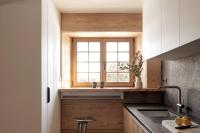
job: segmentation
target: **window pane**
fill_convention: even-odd
[[[107,73],[106,77],[106,81],[109,82],[117,82],[117,73]]]
[[[100,42],[89,42],[89,51],[100,51]]]
[[[77,76],[77,82],[88,82],[88,73],[78,73]]]
[[[107,60],[106,58],[107,62],[110,61],[117,61],[117,53],[107,53],[106,56]]]
[[[107,42],[106,45],[106,51],[117,51],[117,42]]]
[[[118,68],[117,63],[107,63],[106,66],[106,71],[109,72],[117,72],[117,66]]]
[[[118,73],[118,82],[129,82],[129,73]]]
[[[77,63],[77,72],[88,72],[88,63]]]
[[[88,42],[77,42],[77,51],[88,51]]]
[[[129,42],[119,42],[118,45],[118,51],[129,51]]]
[[[118,59],[119,63],[121,61],[127,61],[128,63],[129,59],[129,53],[118,53]]]
[[[100,63],[89,63],[89,72],[100,72]]]
[[[100,60],[100,53],[98,52],[96,53],[89,53],[89,61],[95,61],[99,62]]]
[[[100,82],[100,73],[89,73],[89,82]]]
[[[127,70],[120,70],[119,65],[118,66],[118,72],[129,72],[129,70],[125,69]],[[120,62],[120,64],[126,65],[128,62]]]
[[[88,53],[84,52],[80,52],[82,53],[77,53],[77,61],[88,61]]]

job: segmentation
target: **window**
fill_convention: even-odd
[[[133,56],[133,39],[127,38],[124,39],[120,38],[115,38],[111,39],[109,38],[105,39],[101,38],[74,38],[73,41],[72,60],[73,65],[72,70],[73,68],[72,77],[72,85],[75,86],[91,86],[92,81],[93,82],[101,82],[101,81],[105,82],[105,86],[131,86],[132,84],[133,77],[131,75],[128,71],[123,71],[119,70],[118,65],[120,63],[129,63]]]

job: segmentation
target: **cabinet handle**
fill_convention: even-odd
[[[50,87],[47,87],[47,103],[51,102],[50,101]]]

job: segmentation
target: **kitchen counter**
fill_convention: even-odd
[[[150,119],[138,111],[138,109],[153,109],[151,108],[156,109],[167,109],[167,107],[166,106],[158,105],[125,105],[126,109],[135,117],[136,117],[137,120],[145,127],[151,132],[154,133],[170,133],[170,131],[166,129],[166,128],[161,125],[161,123],[156,123],[154,122]]]
[[[132,105],[128,104],[130,105],[124,105],[125,107],[139,122],[151,132],[154,133],[170,133],[170,131],[164,127],[162,126],[162,122],[163,118],[150,118],[141,113],[139,110],[144,109],[164,109],[169,110],[173,112],[173,110],[172,110],[166,106],[162,105],[141,105],[143,104],[139,105]],[[199,120],[195,118],[191,117],[192,120],[197,123],[200,123],[200,120]],[[168,118],[171,119],[175,119],[173,118]]]

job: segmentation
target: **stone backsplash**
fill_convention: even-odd
[[[167,82],[163,83],[163,85],[173,85],[181,87],[182,93],[182,97],[184,100],[184,104],[186,107],[186,111],[191,115],[199,118],[200,120],[200,55],[196,55],[194,56],[188,57],[176,60],[164,61],[163,60],[162,69],[162,75],[163,79],[167,78]],[[176,109],[176,107],[178,96],[178,92],[175,91],[177,90],[171,89],[167,89],[166,93],[165,94],[164,102],[168,105]]]

